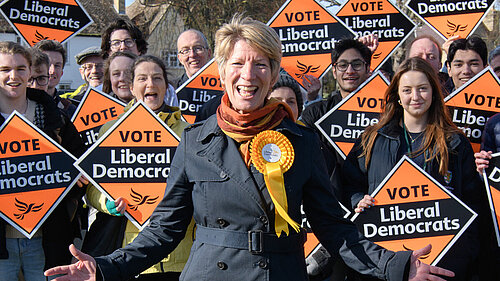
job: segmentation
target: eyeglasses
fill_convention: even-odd
[[[365,65],[367,63],[361,60],[355,60],[351,62],[343,61],[341,61],[334,64],[335,69],[339,71],[344,72],[348,69],[349,65],[351,65],[353,70],[358,71],[362,70]]]
[[[97,69],[102,69],[104,68],[104,64],[102,63],[85,63],[81,65],[81,68],[85,70],[91,70],[95,67]]]
[[[49,80],[49,76],[45,75],[41,75],[37,77],[31,77],[28,81],[28,83],[32,85],[35,80],[37,84],[37,85],[42,86],[46,86],[48,84]]]
[[[184,56],[190,55],[189,54],[191,50],[196,54],[200,54],[207,48],[203,46],[194,46],[191,48],[185,48],[181,49],[178,53]]]
[[[110,43],[111,48],[115,48],[115,49],[120,47],[123,42],[127,48],[129,48],[133,47],[135,43],[135,39],[129,38],[122,40],[115,39],[117,40],[111,40]]]

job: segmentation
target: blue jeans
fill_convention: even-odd
[[[24,238],[6,238],[6,245],[9,256],[9,259],[0,259],[0,281],[7,281],[18,280],[18,276],[21,269],[26,281],[46,281],[44,274],[43,276],[45,261],[44,252],[42,246],[42,238],[40,237],[30,239]]]

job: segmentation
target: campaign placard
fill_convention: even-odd
[[[375,200],[375,206],[354,215],[352,220],[364,236],[375,243],[389,250],[398,251],[417,250],[431,243],[432,247],[431,252],[419,258],[424,262],[433,265],[437,264],[458,239],[477,216],[475,212],[405,155],[401,159],[371,195]]]
[[[301,228],[305,230],[307,235],[307,238],[305,243],[304,244],[304,253],[306,258],[318,251],[321,246],[320,242],[314,234],[303,209],[301,205],[301,211],[302,217]],[[351,214],[351,213],[344,205],[339,202],[339,204],[344,214],[343,218],[348,218]]]
[[[118,116],[124,112],[125,104],[119,100],[93,88],[89,87],[71,119],[71,120],[87,146],[91,145],[98,139],[100,127],[107,122],[118,118]]]
[[[352,148],[357,138],[359,138],[365,129],[369,126],[376,124],[385,102],[384,97],[385,92],[390,82],[378,71],[367,80],[323,116],[315,122],[315,125],[342,157],[345,159]]]
[[[371,66],[371,70],[376,70],[386,61],[411,33],[415,29],[416,25],[396,6],[387,0],[368,1],[364,0],[349,0],[342,5],[336,16],[355,32],[357,38],[371,34],[376,34],[379,39],[379,45],[372,55]]]
[[[176,90],[179,101],[179,106],[182,114],[188,123],[194,123],[197,113],[203,105],[205,103],[214,97],[223,95],[223,91],[217,66],[214,58]]]
[[[0,128],[0,216],[26,237],[31,238],[61,201],[78,179],[78,171],[72,166],[76,158],[64,149],[61,145],[54,141],[15,110]]]
[[[125,216],[138,228],[142,230],[146,225],[155,208],[163,198],[166,186],[166,181],[170,170],[171,160],[181,139],[152,111],[140,100],[130,109],[107,131],[93,145],[83,156],[75,162],[75,166],[111,201],[123,196],[127,203]]]
[[[406,7],[410,9],[414,13],[424,22],[441,36],[445,40],[453,36],[458,35],[462,38],[466,38],[473,33],[482,21],[485,16],[487,11],[493,6],[494,0],[468,0],[464,1],[450,0],[411,0],[406,3]]]
[[[331,52],[336,42],[341,39],[346,38],[352,38],[354,34],[334,15],[330,14],[323,6],[314,0],[287,0],[269,21],[268,25],[276,30],[279,36],[282,46],[282,56],[281,66],[303,87],[303,75],[311,75],[321,79],[331,67]]]
[[[489,167],[483,171],[483,175],[485,186],[487,191],[488,199],[489,203],[497,240],[498,246],[500,247],[500,189],[500,153],[494,153],[489,161]]]
[[[445,98],[445,104],[451,108],[452,121],[463,131],[470,141],[474,151],[479,152],[482,138],[482,133],[487,120],[493,115],[500,112],[500,81],[491,68],[487,67],[462,86]]]
[[[29,45],[33,46],[39,41],[48,39],[58,41],[63,43],[83,30],[94,22],[82,6],[77,0],[5,0],[0,5],[0,11],[19,36]]]

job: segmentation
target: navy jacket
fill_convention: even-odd
[[[217,125],[216,116],[212,116],[203,123],[197,123],[185,129],[180,143],[173,159],[165,196],[151,217],[151,225],[142,231],[133,243],[107,256],[95,258],[105,280],[126,280],[159,260],[173,250],[183,237],[192,215],[197,225],[197,231],[189,259],[180,280],[308,280],[301,236],[290,229],[290,237],[276,238],[274,231],[274,208],[261,173],[252,165],[249,170],[242,160],[235,141],[226,136]],[[323,245],[332,253],[341,255],[348,265],[366,274],[389,280],[402,280],[407,271],[411,252],[390,252],[366,240],[351,222],[342,218],[343,214],[329,186],[329,178],[319,148],[319,140],[311,130],[298,125],[286,118],[275,130],[283,133],[292,143],[295,153],[295,159],[291,168],[284,175],[284,179],[288,202],[288,212],[291,218],[299,223],[301,217],[300,206],[302,202],[312,228]],[[263,247],[258,247],[258,239],[252,239],[252,253],[248,248],[248,236],[255,237],[261,230],[263,234]]]

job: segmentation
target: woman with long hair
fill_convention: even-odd
[[[437,74],[430,64],[419,58],[409,58],[401,64],[385,94],[385,107],[378,123],[366,129],[347,157],[342,170],[342,177],[345,193],[355,212],[361,212],[377,203],[369,195],[375,190],[401,158],[406,155],[444,186],[477,212],[481,199],[480,195],[483,190],[479,177],[475,170],[472,147],[461,131],[454,125],[444,104]],[[471,264],[478,253],[477,224],[473,224],[440,262],[440,266],[454,270],[458,280],[467,276]]]
[[[126,103],[130,102],[134,97],[131,90],[132,78],[131,70],[135,60],[137,59],[137,55],[127,51],[124,52],[118,51],[108,57],[105,62],[105,66],[103,82],[103,92],[104,92]]]

